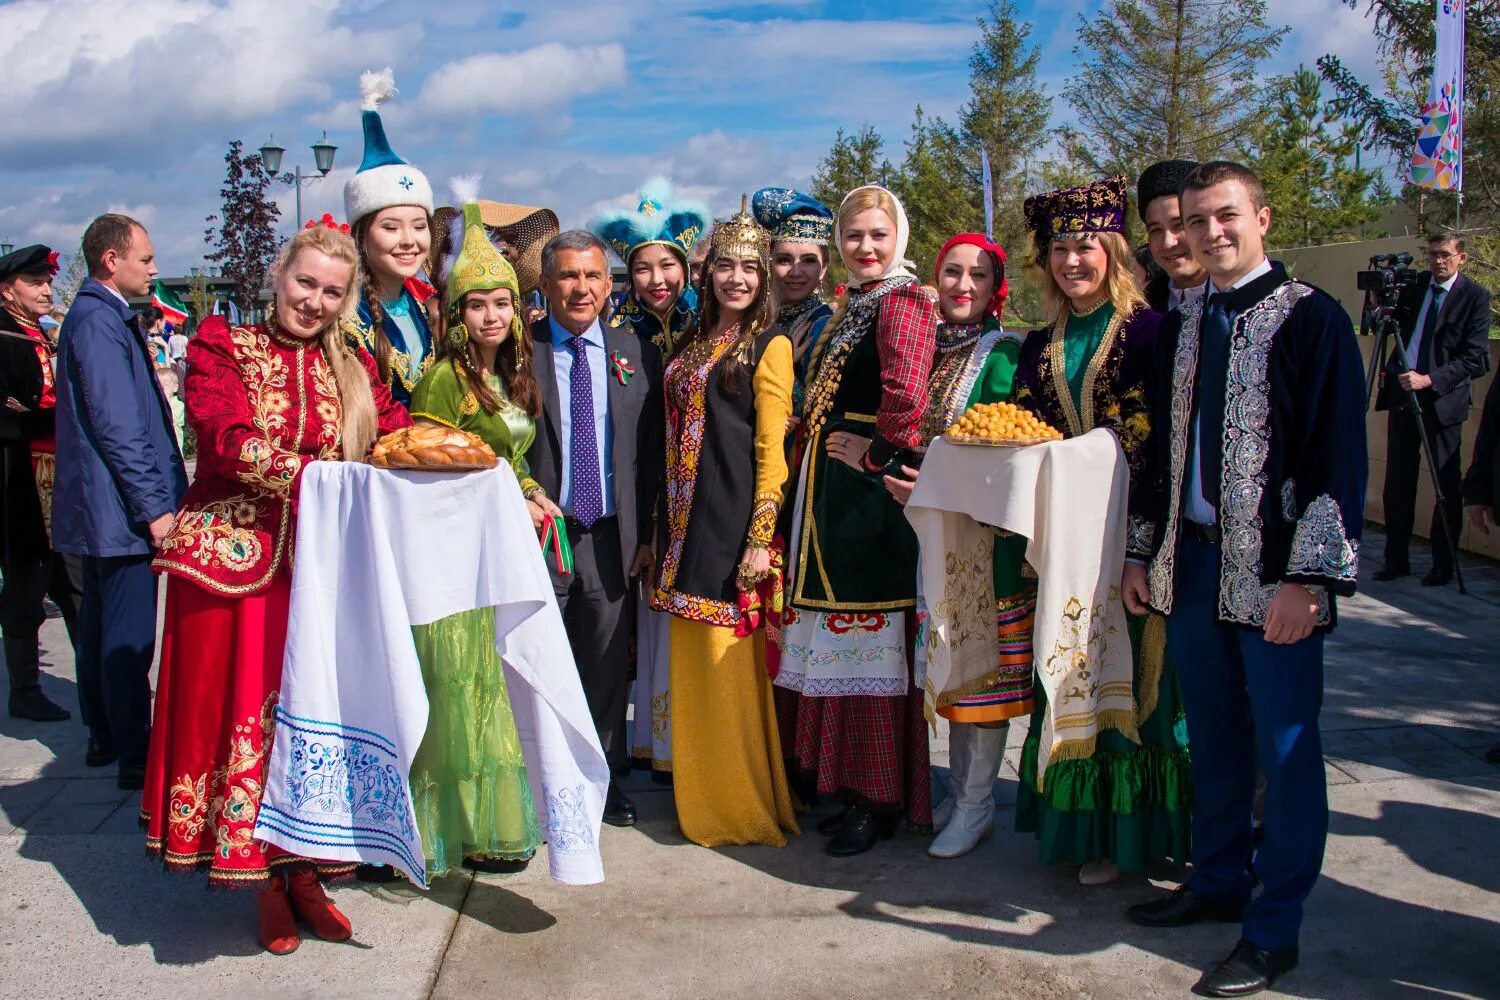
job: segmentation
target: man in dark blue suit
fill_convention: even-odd
[[[89,274],[65,320],[60,339],[57,380],[57,468],[54,492],[54,549],[83,557],[83,589],[76,648],[80,711],[90,733],[86,763],[102,767],[119,760],[118,787],[137,790],[143,785],[150,719],[149,671],[155,652],[157,586],[150,564],[155,549],[170,533],[187,484],[183,460],[172,427],[171,409],[153,372],[151,348],[126,300],[148,294],[155,274],[154,249],[144,226],[124,215],[106,214],[93,221],[84,234],[82,247]]]

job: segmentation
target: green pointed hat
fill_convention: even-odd
[[[462,234],[449,243],[458,249],[446,267],[446,292],[450,310],[457,315],[464,295],[470,292],[507,288],[511,290],[518,315],[521,307],[521,291],[516,271],[504,254],[492,244],[481,216],[477,179],[461,178],[452,182],[455,199],[462,202],[461,222],[454,220],[462,229]]]

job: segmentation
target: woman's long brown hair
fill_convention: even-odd
[[[742,369],[747,363],[757,337],[775,323],[778,307],[771,275],[763,260],[753,257],[760,275],[760,285],[754,298],[741,316],[739,333],[720,369],[721,385],[727,389],[731,387]],[[712,336],[721,316],[721,309],[713,285],[713,267],[721,255],[712,250],[703,265],[703,277],[699,291],[700,311],[694,336],[687,338],[679,345],[676,354],[680,354],[690,344],[703,341]]]
[[[524,323],[519,320],[520,302],[516,302],[517,319],[512,322],[510,336],[497,347],[495,368],[510,402],[523,410],[534,420],[540,419],[542,412],[542,396],[530,358],[531,353],[527,339],[530,335]],[[485,412],[493,414],[499,410],[501,402],[483,377],[479,349],[472,336],[468,337],[464,349],[456,350],[448,343],[447,331],[451,324],[450,315],[461,316],[462,299],[450,313],[444,292],[442,306],[437,312],[438,323],[434,335],[438,359],[449,361],[463,378]]]

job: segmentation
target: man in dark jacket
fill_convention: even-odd
[[[109,213],[89,224],[82,247],[89,274],[64,322],[58,356],[57,453],[53,531],[55,549],[83,556],[83,590],[76,658],[81,714],[90,731],[86,763],[100,767],[119,760],[118,786],[125,789],[142,788],[150,722],[149,671],[155,651],[157,587],[150,565],[154,550],[171,532],[187,480],[172,424],[171,410],[153,372],[151,349],[126,299],[148,294],[156,271],[152,242],[139,222]]]
[[[590,232],[572,229],[553,238],[542,251],[542,286],[551,314],[531,328],[535,372],[543,394],[545,415],[526,458],[538,483],[563,509],[574,560],[573,573],[551,575],[593,719],[612,774],[602,818],[614,827],[634,825],[637,811],[618,783],[630,767],[625,730],[632,607],[630,587],[653,566],[650,532],[663,475],[664,447],[660,356],[657,348],[631,328],[604,326],[598,317],[608,297],[610,279],[605,244]]]
[[[43,722],[65,721],[71,714],[47,698],[40,688],[40,629],[45,620],[44,599],[50,595],[61,611],[71,640],[75,629],[77,608],[77,559],[54,554],[49,546],[47,519],[52,493],[55,396],[50,344],[39,325],[52,306],[51,282],[58,268],[56,253],[38,243],[0,257],[0,570],[5,582],[0,594],[0,622],[10,683],[9,716]],[[71,576],[65,560],[75,563]]]
[[[1471,405],[1471,381],[1489,370],[1488,333],[1490,322],[1490,295],[1486,289],[1459,273],[1467,259],[1463,238],[1453,232],[1438,232],[1428,241],[1429,274],[1404,294],[1398,304],[1402,336],[1386,362],[1376,400],[1376,410],[1389,410],[1386,476],[1383,491],[1386,537],[1383,565],[1374,578],[1384,582],[1410,573],[1409,554],[1421,460],[1420,428],[1411,411],[1410,390],[1415,390],[1421,413],[1421,429],[1431,445],[1438,481],[1446,501],[1441,510],[1435,504],[1430,529],[1432,568],[1422,581],[1424,586],[1441,586],[1453,579],[1451,544],[1456,544],[1461,523],[1461,435]]]
[[[1139,176],[1137,188],[1137,209],[1147,232],[1149,252],[1163,273],[1152,278],[1144,289],[1149,307],[1164,315],[1178,307],[1185,296],[1200,294],[1208,282],[1208,273],[1192,256],[1185,234],[1180,206],[1180,190],[1183,181],[1197,164],[1187,160],[1168,160],[1152,164]]]

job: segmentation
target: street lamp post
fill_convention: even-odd
[[[282,177],[283,181],[294,186],[296,193],[296,214],[295,225],[299,226],[303,223],[302,202],[302,189],[304,185],[320,180],[328,174],[332,168],[337,147],[330,142],[325,131],[318,142],[311,146],[317,174],[303,175],[300,164],[294,166],[294,174]],[[272,135],[259,150],[264,167],[271,178],[276,179],[281,170],[285,149],[276,144]]]
[[[14,249],[14,245],[9,242],[0,242],[0,257],[9,254]]]

